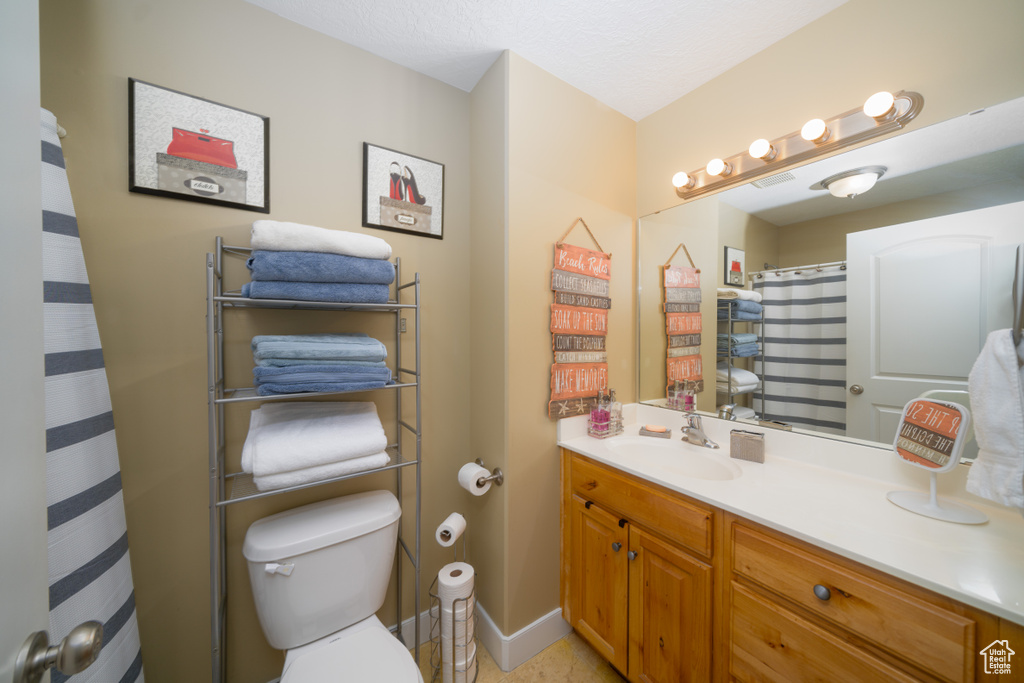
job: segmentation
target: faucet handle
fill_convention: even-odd
[[[700,415],[696,413],[686,413],[686,419],[688,427],[700,430],[702,427],[702,421]]]

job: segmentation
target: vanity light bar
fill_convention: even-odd
[[[829,155],[845,148],[901,129],[923,109],[924,97],[917,92],[901,91],[894,94],[883,92],[874,94],[864,105],[829,119],[815,119],[807,122],[801,130],[772,141],[764,139],[755,141],[746,152],[726,158],[713,160],[705,167],[689,173],[679,172],[672,177],[677,196],[688,200],[744,183],[767,173],[773,174],[817,157]]]

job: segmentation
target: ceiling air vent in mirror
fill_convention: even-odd
[[[763,189],[769,187],[796,180],[796,176],[789,172],[784,172],[751,182],[751,185]]]

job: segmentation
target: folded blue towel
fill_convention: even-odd
[[[256,299],[276,299],[323,302],[350,303],[387,303],[389,298],[389,286],[381,284],[299,282],[276,281],[256,281],[243,284],[241,296]]]
[[[253,371],[254,379],[257,385],[269,383],[280,384],[333,383],[343,383],[375,381],[386,383],[391,380],[391,370],[386,367],[369,367],[350,364],[328,365],[311,365],[307,364],[287,367],[255,367]]]
[[[379,341],[362,333],[345,334],[277,335],[258,335],[252,338],[253,359],[258,362],[265,359],[298,359],[328,361],[356,361],[377,362],[384,361],[387,357],[386,347]]]
[[[733,309],[731,317],[734,320],[739,320],[760,321],[762,316],[758,313],[752,313],[744,311],[734,310]],[[729,317],[729,312],[723,308],[718,308],[717,315],[718,320],[727,320]]]
[[[289,384],[268,383],[258,385],[256,389],[257,395],[264,396],[283,394],[315,392],[342,392],[363,391],[382,388],[388,383],[381,381],[368,381],[366,382],[316,382]]]
[[[718,307],[719,311],[723,311],[727,305],[732,308],[735,316],[735,311],[740,311],[759,314],[763,311],[763,307],[761,303],[748,300],[738,299],[736,300],[718,300]]]
[[[758,355],[760,351],[759,345],[755,343],[749,343],[747,344],[742,344],[737,346],[732,349],[731,354],[734,357],[750,357]]]
[[[341,365],[353,365],[369,367],[386,367],[386,361],[340,360],[321,360],[305,358],[292,359],[286,358],[264,358],[256,361],[256,366],[267,367],[287,367],[301,365],[312,365],[330,367]]]
[[[338,283],[391,284],[395,278],[395,267],[388,261],[335,254],[299,251],[278,251],[256,250],[246,262],[253,281],[272,281]]]
[[[734,347],[741,344],[756,343],[758,339],[758,335],[751,333],[739,333],[727,334],[719,333],[717,336],[717,344],[718,348],[723,349],[733,346]]]

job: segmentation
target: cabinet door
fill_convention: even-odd
[[[628,534],[627,528],[619,525],[618,518],[592,504],[588,509],[586,500],[574,495],[571,503],[572,526],[570,582],[573,626],[600,654],[619,670],[625,672],[628,652],[627,630],[628,568],[627,554]]]
[[[632,526],[629,532],[630,565],[629,570],[630,615],[629,680],[653,683],[694,683],[710,681],[711,658],[711,567]]]

